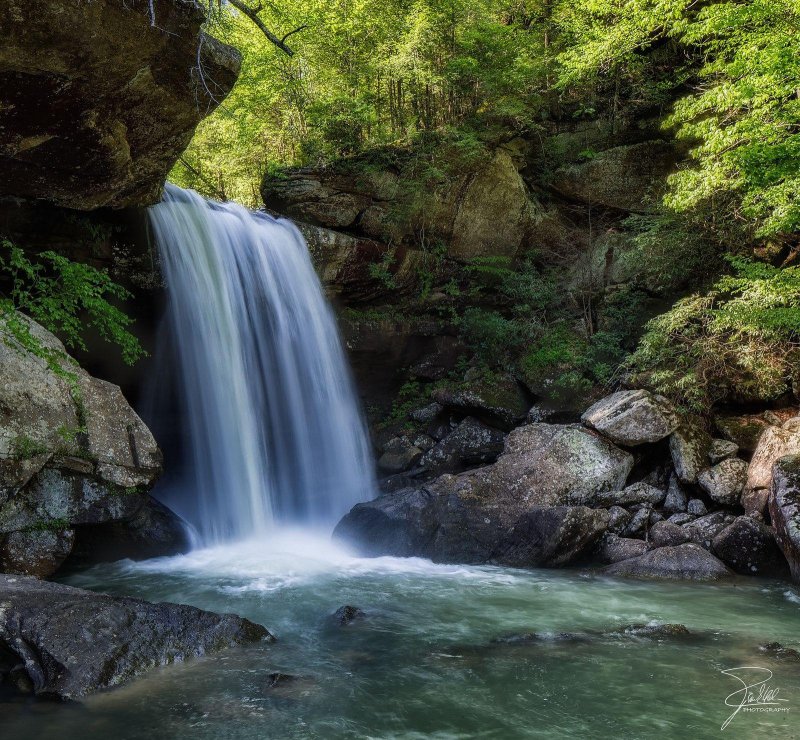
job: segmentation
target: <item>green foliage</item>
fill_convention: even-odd
[[[725,0],[703,4],[680,0],[634,0],[621,4],[613,0],[594,0],[586,2],[558,5],[565,46],[560,56],[560,83],[563,89],[605,77],[631,79],[649,66],[647,53],[663,42],[680,44],[687,62],[683,70],[673,70],[665,88],[676,91],[682,82],[696,80],[691,93],[680,98],[664,124],[692,145],[690,164],[672,177],[666,204],[679,213],[702,207],[713,211],[717,219],[733,221],[745,218],[753,223],[758,236],[772,236],[796,233],[800,228],[800,109],[800,57],[797,53],[797,37],[800,26],[800,6],[793,0]]]
[[[50,331],[57,333],[68,347],[86,348],[82,336],[85,326],[93,327],[106,340],[118,345],[126,362],[131,365],[145,354],[138,340],[127,328],[134,322],[107,299],[123,300],[131,296],[126,290],[112,281],[107,272],[68,259],[51,251],[41,252],[33,262],[21,249],[5,239],[0,243],[0,270],[8,279],[10,287],[5,295],[0,296],[0,313],[6,329],[25,348],[45,358],[52,367],[62,369],[63,357],[43,347],[33,336],[27,323],[14,314],[18,310],[32,318]]]
[[[387,290],[394,290],[397,286],[394,275],[391,269],[394,265],[395,261],[395,249],[391,248],[384,253],[380,261],[376,263],[370,263],[368,267],[370,276],[374,279],[379,281]]]
[[[524,132],[536,126],[550,57],[545,53],[545,30],[531,23],[532,15],[542,11],[495,0],[334,0],[302,0],[289,4],[264,4],[259,17],[280,36],[303,25],[307,28],[291,37],[292,58],[270,45],[251,21],[228,4],[213,14],[209,31],[242,51],[243,69],[234,91],[211,117],[200,124],[192,145],[170,175],[173,181],[215,197],[232,198],[256,206],[260,180],[274,161],[289,164],[319,163],[384,143],[406,142],[424,133],[465,126],[484,133],[490,126]]]
[[[29,459],[45,453],[48,451],[47,447],[39,442],[25,435],[18,435],[12,439],[9,446],[12,457],[20,460]]]
[[[671,310],[648,323],[646,333],[629,363],[630,369],[657,390],[693,410],[707,412],[716,401],[728,399],[771,401],[789,390],[796,371],[800,333],[800,268],[790,267],[782,269],[736,257],[729,257],[734,274],[721,278],[707,295],[693,295],[678,302]]]

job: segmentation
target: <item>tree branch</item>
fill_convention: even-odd
[[[281,43],[285,42],[287,38],[309,27],[309,26],[304,24],[293,30],[284,35],[281,40]]]
[[[257,26],[270,42],[290,56],[294,55],[294,51],[284,43],[285,39],[294,31],[280,39],[271,32],[257,14],[261,10],[261,6],[256,10],[250,7],[241,0],[229,0],[230,4],[245,15]]]

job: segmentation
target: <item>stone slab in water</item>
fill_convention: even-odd
[[[96,691],[117,686],[152,669],[241,644],[275,640],[263,626],[232,614],[218,614],[183,605],[167,603],[153,603],[131,598],[115,597],[22,576],[0,575],[0,683],[12,675],[17,686],[28,686],[37,696],[65,699],[79,698]],[[18,680],[22,670],[28,680]]]

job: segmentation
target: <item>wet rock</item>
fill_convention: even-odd
[[[690,499],[687,505],[687,513],[693,516],[698,517],[705,516],[708,512],[706,505],[701,499]]]
[[[732,523],[717,533],[712,540],[712,552],[736,572],[747,575],[754,575],[758,574],[774,576],[784,573],[787,568],[786,560],[777,544],[773,530],[763,523],[746,516],[739,516]]]
[[[707,549],[711,549],[711,544],[715,536],[726,527],[733,523],[736,517],[723,511],[719,511],[702,516],[690,522],[683,525],[683,527],[693,542]]]
[[[632,519],[632,514],[624,508],[619,506],[612,506],[608,509],[609,517],[608,531],[616,534],[620,534]]]
[[[779,459],[775,465],[769,502],[769,511],[778,544],[788,562],[792,577],[796,582],[800,582],[800,455],[791,455]]]
[[[0,407],[7,409],[0,424],[0,536],[18,533],[11,540],[31,539],[30,531],[68,531],[78,526],[132,518],[147,502],[147,490],[161,473],[161,454],[151,433],[127,403],[118,387],[92,377],[75,364],[56,337],[22,316],[36,342],[70,372],[55,372],[38,354],[23,347],[8,333],[0,343]],[[45,577],[43,545],[47,540],[55,546],[50,561],[56,568],[72,536],[37,536],[37,573]]]
[[[102,562],[111,562],[123,559],[139,560],[175,555],[189,551],[191,545],[189,531],[189,525],[163,504],[150,497],[144,505],[130,519],[113,521],[102,524],[76,527],[75,542],[69,558],[69,567],[83,567]]]
[[[446,472],[458,472],[470,466],[494,462],[503,451],[505,434],[471,417],[467,417],[451,432],[422,456],[419,462],[420,467],[433,474],[440,474]]]
[[[766,508],[769,497],[769,491],[772,481],[773,467],[778,460],[783,457],[800,453],[800,431],[785,430],[779,427],[770,426],[763,433],[760,438],[749,467],[744,492],[742,496],[742,504],[747,514],[763,514]]]
[[[682,527],[675,523],[668,521],[663,521],[653,524],[649,532],[649,543],[652,550],[661,547],[669,547],[683,544],[690,541],[690,536]]]
[[[71,552],[75,536],[74,530],[66,528],[35,530],[12,531],[4,540],[0,540],[0,571],[43,578],[55,572]]]
[[[168,173],[189,142],[198,123],[222,101],[235,83],[241,61],[239,53],[201,31],[206,18],[202,3],[183,0],[158,0],[149,3],[100,0],[65,5],[57,0],[6,0],[0,7],[0,24],[5,36],[0,55],[0,169],[3,173],[0,194],[46,201],[77,210],[150,204],[156,201]],[[204,71],[205,84],[197,76],[198,64]]]
[[[505,450],[490,472],[490,484],[492,488],[517,502],[520,507],[573,504],[580,505],[593,500],[601,493],[621,490],[633,465],[633,458],[598,435],[578,425],[531,424],[514,430],[506,437]]]
[[[522,516],[509,531],[495,552],[493,560],[516,567],[559,567],[578,561],[587,556],[608,526],[608,512],[580,506],[536,508]]]
[[[707,465],[708,454],[711,446],[711,437],[703,428],[701,422],[696,419],[685,419],[670,438],[670,451],[675,471],[680,482],[687,484],[693,484],[697,482],[698,475]]]
[[[709,451],[709,461],[714,465],[726,459],[734,457],[737,453],[739,449],[738,445],[734,442],[724,439],[713,439]]]
[[[390,474],[403,472],[413,467],[422,457],[423,451],[417,447],[406,437],[395,437],[388,442],[385,446],[384,451],[378,461],[378,466],[381,471]]]
[[[285,700],[299,700],[307,697],[318,690],[319,686],[317,680],[309,676],[301,676],[279,672],[274,672],[267,675],[265,687],[265,692],[270,697]]]
[[[607,532],[601,539],[596,549],[595,554],[598,561],[602,563],[609,564],[614,563],[641,555],[647,550],[647,545],[643,540],[620,537],[612,533]]]
[[[727,458],[710,468],[703,470],[698,476],[697,482],[713,501],[725,506],[738,506],[748,473],[748,466],[746,462],[737,458]]]
[[[506,491],[493,488],[489,479],[491,468],[481,468],[458,475],[445,475],[422,487],[403,490],[354,507],[337,525],[333,536],[348,543],[365,556],[391,555],[428,557],[437,562],[458,562],[471,563],[494,562],[521,567],[537,566],[560,566],[586,555],[608,526],[608,512],[584,507],[524,507]]]
[[[693,543],[688,543],[672,547],[664,547],[650,551],[639,557],[623,561],[606,567],[603,572],[609,575],[642,578],[710,581],[733,575],[731,571],[716,557],[703,548]]]
[[[770,642],[759,645],[759,652],[777,660],[787,662],[796,663],[800,662],[800,652],[792,648],[788,648],[777,642]]]
[[[665,639],[684,638],[692,636],[690,630],[684,625],[676,623],[668,623],[664,624],[633,624],[625,625],[611,632],[610,634],[628,637],[633,637],[651,639]]]
[[[629,506],[642,503],[657,504],[661,502],[665,497],[665,492],[643,482],[639,482],[631,485],[620,491],[610,492],[600,492],[589,501],[590,505],[604,506],[606,507],[615,505],[620,506]]]
[[[632,446],[659,441],[672,433],[678,423],[673,410],[667,399],[644,390],[618,391],[593,405],[581,417],[582,422],[600,432],[614,443],[626,446]]]
[[[116,686],[155,668],[236,645],[274,639],[264,627],[230,614],[220,615],[187,606],[163,603],[153,604],[136,599],[114,597],[21,576],[0,575],[0,648],[19,656],[37,695],[71,699]]]
[[[366,615],[364,611],[358,607],[350,605],[345,605],[336,610],[336,611],[332,616],[333,621],[342,626],[346,626],[358,620],[362,620]]]
[[[688,497],[676,475],[671,475],[668,490],[663,505],[663,510],[669,514],[673,514],[681,512],[686,512],[688,503]]]

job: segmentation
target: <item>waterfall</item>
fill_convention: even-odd
[[[162,404],[176,403],[180,428],[166,431],[185,440],[178,477],[167,481],[159,495],[196,527],[204,544],[260,535],[281,524],[330,526],[354,504],[374,496],[372,462],[365,429],[334,317],[327,303],[301,234],[291,222],[248,210],[238,204],[210,202],[194,192],[168,185],[162,202],[150,209],[150,221],[159,252],[169,299],[158,345],[164,350],[164,365],[155,378]]]

